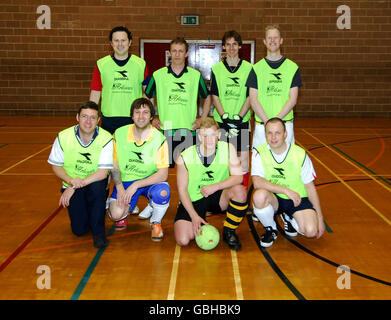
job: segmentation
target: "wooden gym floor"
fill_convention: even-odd
[[[316,183],[328,230],[321,239],[287,238],[280,232],[274,246],[262,250],[257,243],[264,228],[247,217],[237,231],[243,246],[240,252],[231,252],[224,242],[220,242],[217,248],[209,252],[200,250],[194,242],[188,247],[180,248],[174,243],[173,222],[178,201],[175,170],[170,168],[169,182],[172,189],[171,205],[163,221],[165,237],[161,243],[151,242],[148,222],[130,216],[128,230],[113,232],[112,223],[108,218],[106,226],[111,244],[105,249],[98,250],[93,247],[90,234],[78,238],[71,233],[67,209],[59,208],[60,182],[53,174],[47,160],[51,146],[58,131],[75,123],[73,117],[0,117],[0,250],[0,300],[196,300],[354,300],[391,299],[391,242],[389,238],[391,227],[391,119],[297,119],[295,123],[296,142],[308,151],[318,176]],[[221,231],[224,215],[214,215],[207,220]],[[143,199],[138,203],[141,210],[147,202]],[[38,288],[44,283],[46,288]]]

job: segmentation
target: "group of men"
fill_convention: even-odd
[[[251,109],[255,116],[255,127],[252,144],[251,174],[254,190],[252,197],[254,220],[262,223],[266,230],[261,239],[261,246],[271,246],[277,237],[276,215],[281,215],[286,235],[295,236],[299,233],[307,237],[321,237],[325,229],[319,199],[313,182],[316,176],[311,160],[303,149],[294,144],[293,111],[301,84],[299,69],[295,63],[281,55],[280,48],[283,42],[278,25],[266,27],[264,43],[267,49],[267,56],[254,65],[240,58],[239,53],[242,43],[241,36],[235,30],[224,33],[222,45],[227,57],[212,67],[210,92],[200,72],[186,65],[189,44],[181,37],[170,42],[171,63],[150,75],[145,61],[129,52],[132,40],[131,32],[126,27],[117,27],[111,30],[109,38],[114,53],[98,60],[93,75],[89,101],[79,107],[76,117],[78,124],[60,132],[55,140],[48,160],[57,176],[63,181],[60,205],[67,207],[73,233],[79,236],[91,231],[95,247],[104,248],[108,243],[105,233],[105,220],[106,208],[117,229],[126,229],[129,214],[134,213],[140,194],[148,199],[148,204],[138,217],[150,220],[152,241],[160,241],[164,238],[161,222],[170,204],[171,186],[167,182],[169,168],[176,167],[177,187],[180,201],[174,221],[174,234],[177,245],[185,246],[201,232],[202,225],[207,224],[207,213],[226,213],[223,229],[223,240],[233,250],[241,250],[241,242],[235,232],[248,210],[247,198],[249,175]],[[204,107],[198,118],[198,102]],[[110,182],[114,184],[112,194],[108,196]],[[208,116],[213,102],[213,118]],[[98,105],[101,99],[101,113]]]

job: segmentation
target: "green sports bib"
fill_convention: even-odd
[[[142,88],[142,83],[144,80],[144,75],[146,63],[144,60],[134,55],[131,55],[130,59],[125,65],[121,67],[116,64],[110,55],[96,61],[101,75],[102,86],[101,107],[102,114],[106,117],[130,117],[130,107],[134,100],[142,97],[143,93]]]
[[[98,164],[102,149],[112,140],[112,135],[102,128],[98,128],[98,134],[91,144],[86,147],[82,146],[76,136],[75,130],[75,126],[62,130],[58,135],[59,142],[64,154],[64,163],[63,168],[69,176],[73,178],[77,177],[84,178],[90,175],[98,170]],[[64,187],[69,185],[63,181]]]
[[[192,202],[196,201],[202,198],[203,196],[200,191],[203,186],[211,185],[226,180],[229,176],[229,145],[225,142],[219,141],[217,145],[217,149],[215,157],[212,163],[207,167],[203,165],[199,156],[195,145],[184,150],[181,154],[188,172],[188,192]]]
[[[275,160],[271,151],[268,147],[267,142],[256,148],[261,157],[262,163],[264,169],[265,179],[275,184],[286,187],[298,193],[302,198],[308,196],[304,185],[301,179],[301,172],[306,154],[305,150],[298,146],[293,144],[291,144],[284,160],[280,164]],[[285,199],[290,199],[284,194],[278,194],[278,196]]]
[[[258,84],[258,99],[263,107],[265,112],[269,119],[277,116],[289,99],[290,88],[292,83],[292,80],[298,68],[298,66],[292,61],[286,58],[279,68],[275,69],[271,68],[264,58],[254,65],[254,70],[257,76]],[[282,119],[286,121],[293,119],[293,109]],[[256,121],[263,122],[256,114],[255,117]]]
[[[175,77],[173,74],[168,72],[168,68],[164,67],[154,72],[153,77],[156,82],[157,108],[159,114],[159,118],[163,125],[163,130],[178,129],[185,129],[192,130],[192,123],[196,120],[198,108],[197,104],[199,83],[201,75],[200,72],[190,67],[187,67],[188,72],[184,72],[180,78]]]
[[[150,141],[146,141],[141,145],[137,145],[136,142],[128,142],[128,135],[129,129],[134,125],[127,125],[117,129],[114,134],[114,138],[116,143],[117,153],[120,172],[122,181],[132,181],[146,178],[158,171],[156,161],[156,154],[166,139],[156,128],[150,127],[153,131],[152,138]]]
[[[246,100],[246,94],[247,90],[246,83],[249,74],[253,66],[248,62],[243,59],[240,67],[234,72],[230,72],[226,67],[222,61],[213,66],[212,70],[215,76],[219,94],[219,99],[223,107],[224,111],[228,113],[231,119],[233,114],[238,114]],[[223,122],[215,107],[213,114],[214,118],[217,122]],[[244,117],[242,122],[246,122],[250,120],[251,114],[249,110]]]

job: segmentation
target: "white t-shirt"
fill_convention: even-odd
[[[100,157],[98,163],[98,169],[113,169],[113,140],[112,140],[105,145],[101,152]],[[48,161],[49,164],[57,166],[64,166],[64,153],[61,147],[57,136],[51,150]],[[79,141],[83,146],[88,146],[93,140],[93,139],[86,145],[82,141],[78,135],[76,135]]]
[[[306,153],[306,156],[302,167],[301,174],[301,179],[304,184],[308,184],[316,179],[316,174],[311,160]],[[252,153],[252,157],[251,176],[259,176],[263,178],[265,175],[261,157],[257,150],[253,148]],[[288,147],[282,154],[276,154],[272,151],[271,151],[274,158],[278,163],[282,163],[285,158],[289,149]],[[270,150],[269,144],[268,149]]]

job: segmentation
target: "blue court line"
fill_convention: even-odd
[[[89,266],[86,271],[78,285],[72,296],[70,300],[78,300],[93,272],[100,259],[106,248],[106,247],[98,249],[98,250],[90,265]],[[107,236],[111,236],[114,232],[115,228],[115,223],[113,223],[113,224],[107,235]]]
[[[324,219],[325,227],[326,227],[326,231],[329,233],[333,233],[333,231],[332,230],[326,222]]]

